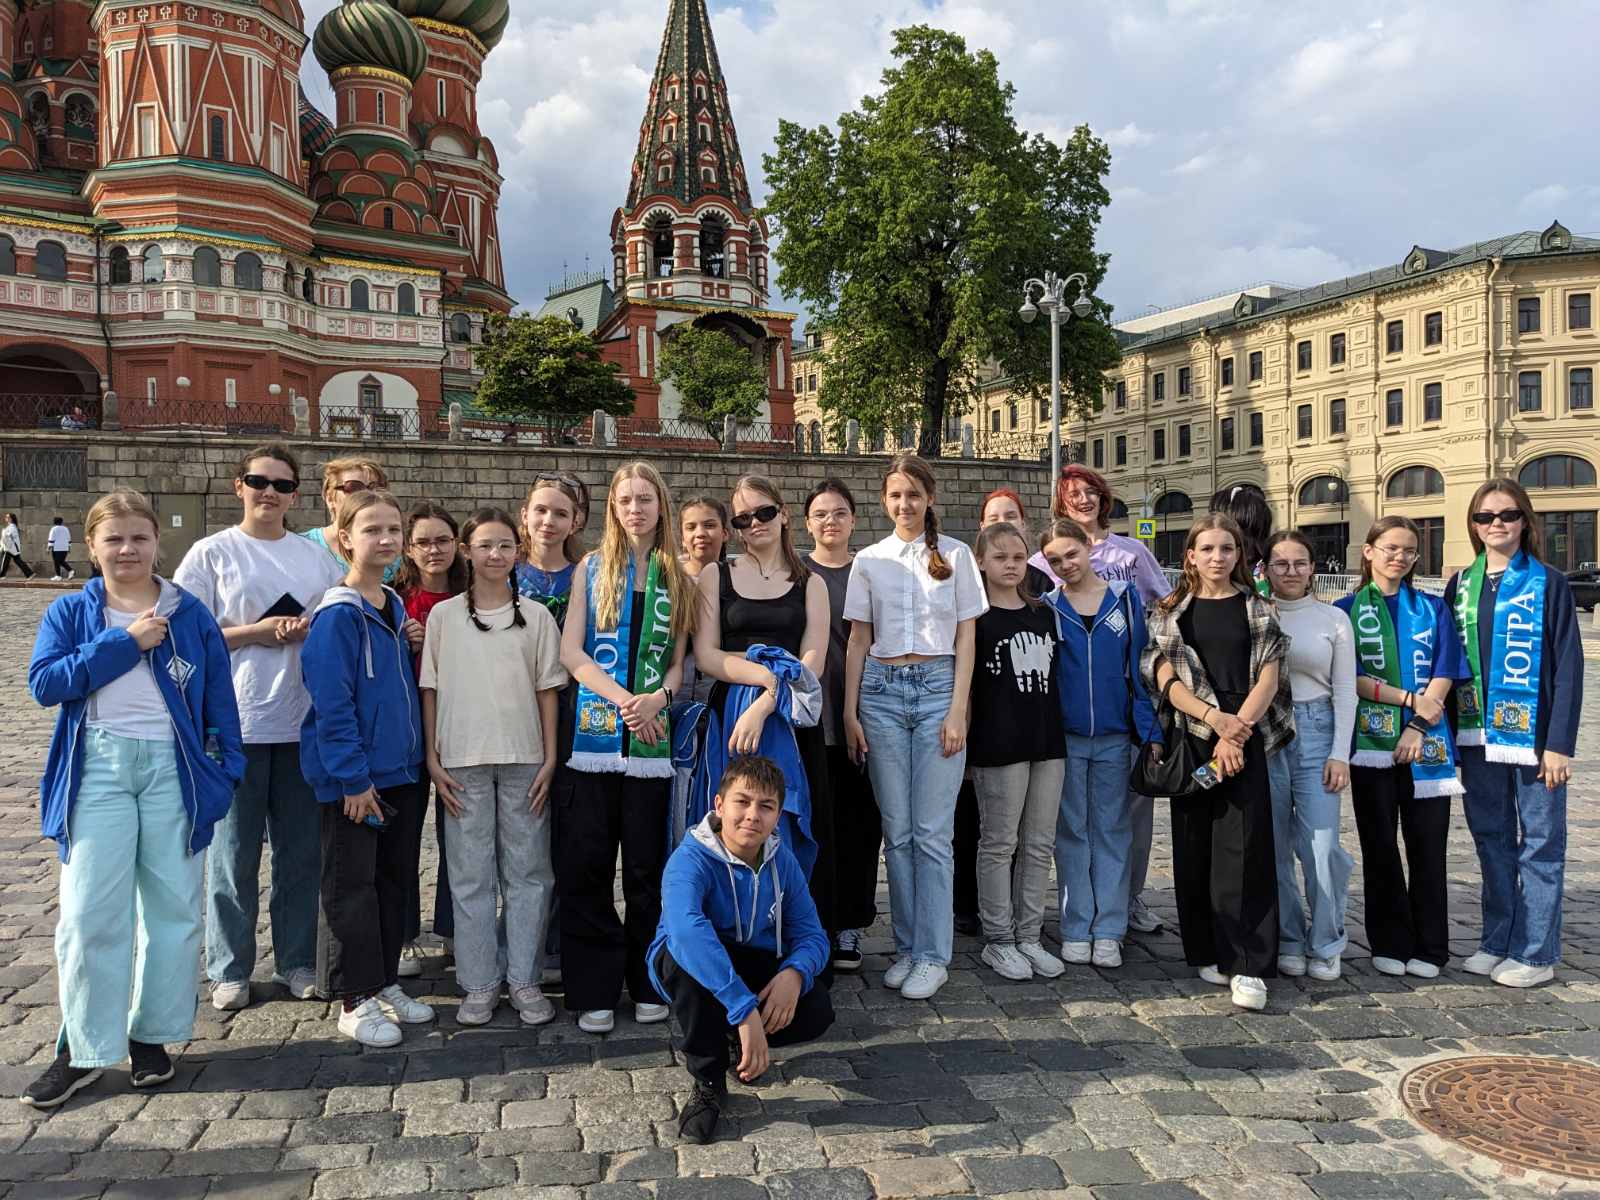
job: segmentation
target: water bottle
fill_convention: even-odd
[[[219,730],[215,727],[207,727],[205,733],[204,754],[220,766],[222,759],[219,737]]]

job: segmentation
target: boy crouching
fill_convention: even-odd
[[[668,859],[662,886],[662,918],[648,957],[652,984],[671,1001],[675,1042],[694,1081],[694,1090],[680,1117],[680,1136],[702,1144],[712,1141],[726,1096],[725,1076],[737,1048],[736,1074],[746,1084],[757,1080],[769,1065],[769,1048],[814,1040],[832,1024],[834,1015],[827,989],[812,986],[828,961],[829,945],[799,863],[775,835],[786,787],[780,769],[766,757],[734,758],[721,778],[713,811],[691,831]]]

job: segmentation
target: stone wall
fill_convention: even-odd
[[[858,504],[858,547],[886,535],[892,526],[877,500],[885,459],[881,456],[775,456],[673,452],[657,456],[573,448],[554,450],[469,444],[365,443],[289,439],[289,444],[301,461],[305,485],[291,519],[292,527],[304,530],[324,523],[320,491],[321,464],[336,457],[365,453],[383,464],[398,497],[405,503],[431,498],[462,518],[477,505],[494,504],[517,510],[535,473],[559,470],[585,480],[593,495],[589,541],[598,527],[605,488],[616,467],[637,457],[649,457],[667,478],[676,499],[702,493],[726,497],[740,474],[757,473],[771,477],[796,509],[814,484],[830,474],[846,481]],[[206,534],[236,523],[240,509],[232,488],[238,457],[260,439],[243,437],[18,431],[0,436],[0,509],[20,514],[26,556],[35,569],[50,562],[43,543],[54,515],[65,517],[73,536],[72,562],[84,574],[83,520],[94,499],[117,487],[133,487],[175,507],[180,498],[202,496]],[[1015,487],[1036,522],[1046,511],[1048,467],[1028,462],[943,459],[933,466],[939,485],[938,505],[946,533],[971,542],[982,497],[999,485]],[[82,481],[68,478],[81,449]],[[804,547],[809,541],[797,516],[797,541]]]

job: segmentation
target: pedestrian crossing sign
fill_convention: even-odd
[[[1156,536],[1156,523],[1154,519],[1135,519],[1135,537],[1141,540],[1153,541]]]

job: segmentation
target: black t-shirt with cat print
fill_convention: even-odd
[[[1056,650],[1055,623],[1050,609],[1043,604],[1014,610],[991,607],[975,621],[975,658],[971,691],[968,765],[976,767],[993,767],[1065,757],[1063,724],[1054,674]]]

